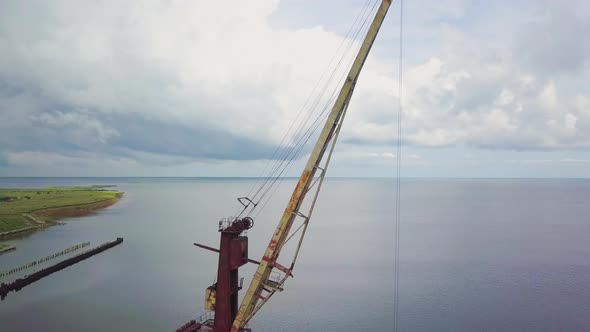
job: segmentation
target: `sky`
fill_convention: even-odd
[[[359,44],[360,35],[348,33],[354,23],[376,0],[293,0],[205,1],[201,0],[87,1],[74,0],[34,1],[0,0],[0,176],[259,176],[282,142],[287,147],[296,136],[298,114],[326,83],[327,99],[318,99],[321,110]],[[394,1],[359,79],[330,167],[329,176],[374,177],[395,176],[399,160],[403,177],[590,177],[590,45],[586,36],[590,28],[590,3],[586,1],[460,1],[413,0],[404,2],[401,102],[402,134],[398,137],[400,38],[400,1]],[[286,175],[299,176],[310,148],[306,145]],[[343,56],[332,82],[327,76]],[[397,141],[402,143],[401,155],[396,152]]]

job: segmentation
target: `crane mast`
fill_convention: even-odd
[[[292,272],[306,228],[320,188],[350,100],[360,73],[389,8],[392,0],[382,0],[363,42],[322,130],[305,166],[277,227],[267,247],[240,306],[231,328],[232,332],[240,331],[276,291],[281,291],[283,282],[292,275]],[[293,259],[288,267],[282,265],[277,261],[284,245],[301,227],[297,229],[294,233],[290,233],[297,216],[302,219],[302,230]],[[306,216],[300,210],[305,197],[316,183],[319,179],[312,204]],[[274,269],[283,275],[277,280],[273,280],[269,277]],[[331,145],[323,168],[321,166],[326,150]],[[316,174],[319,170],[319,177],[315,179]]]

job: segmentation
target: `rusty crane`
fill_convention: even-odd
[[[206,308],[214,312],[214,316],[191,321],[176,330],[180,332],[195,332],[199,331],[226,332],[251,331],[245,326],[259,310],[278,291],[282,291],[284,282],[291,277],[319,192],[346,114],[347,109],[360,73],[391,4],[391,0],[382,0],[368,29],[365,37],[348,73],[294,190],[261,260],[257,261],[248,258],[248,238],[242,233],[255,224],[251,217],[225,219],[219,223],[220,245],[218,249],[199,244],[194,245],[219,253],[217,277],[216,283],[206,289]],[[238,292],[242,287],[238,274],[238,268],[249,262],[259,265],[240,305],[238,307]],[[295,248],[284,264],[285,257],[280,255],[286,243],[293,239],[297,239]],[[256,204],[248,198],[244,197],[239,199],[245,208]],[[303,209],[306,197],[312,198]]]

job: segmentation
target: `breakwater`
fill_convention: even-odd
[[[73,257],[64,260],[53,265],[33,273],[32,274],[16,280],[8,284],[4,283],[0,284],[0,297],[3,301],[10,291],[18,291],[24,287],[51,274],[95,255],[109,249],[122,243],[124,239],[119,237],[115,240],[104,243],[92,249],[86,251]]]
[[[6,237],[20,233],[37,229],[37,227],[35,226],[28,226],[26,227],[20,228],[9,231],[3,232],[0,233],[0,238]]]
[[[45,262],[78,250],[85,247],[90,245],[90,242],[86,242],[84,243],[78,244],[67,248],[61,251],[34,261],[6,271],[0,271],[0,278],[22,271],[36,266]]]
[[[17,248],[13,245],[4,245],[0,244],[0,255],[6,252],[13,250],[14,250]]]

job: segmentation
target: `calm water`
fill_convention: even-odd
[[[400,305],[400,331],[590,331],[590,180],[407,180],[402,183],[402,211]],[[233,214],[237,207],[235,197],[247,193],[254,181],[241,179],[9,179],[0,179],[1,187],[102,184],[114,184],[127,193],[118,204],[93,216],[70,219],[66,223],[12,242],[18,246],[18,251],[0,256],[0,269],[6,269],[81,242],[91,241],[94,245],[123,235],[124,244],[48,277],[8,296],[0,305],[0,331],[170,331],[203,311],[204,289],[214,281],[217,255],[194,247],[193,241],[218,246],[217,219]],[[364,179],[328,179],[324,187],[293,279],[286,286],[286,291],[273,298],[250,324],[256,331],[388,331],[393,329],[393,250],[394,180]],[[251,258],[260,258],[294,185],[294,180],[286,180],[249,233]],[[246,265],[241,271],[247,282],[255,267]]]

